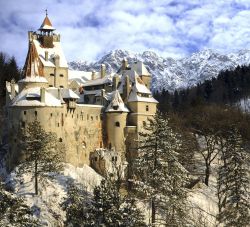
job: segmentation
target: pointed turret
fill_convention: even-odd
[[[24,77],[29,77],[40,76],[44,77],[42,65],[41,60],[40,60],[36,49],[33,41],[30,42],[30,43],[28,52],[24,68]]]
[[[53,27],[51,22],[49,18],[48,19],[47,9],[46,11],[46,15],[42,24],[39,29],[40,31],[45,32],[50,32],[55,30],[55,28]]]

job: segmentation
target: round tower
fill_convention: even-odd
[[[125,143],[124,130],[126,126],[127,119],[127,115],[129,111],[128,109],[123,102],[123,101],[118,91],[117,90],[113,92],[113,94],[112,99],[105,112],[106,112],[106,123],[108,147],[110,149],[114,149],[118,152],[122,152],[121,153],[125,152]]]

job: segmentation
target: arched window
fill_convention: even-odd
[[[115,126],[118,127],[120,127],[120,122],[116,121],[118,122],[115,122]]]
[[[62,142],[63,141],[62,138],[59,138],[59,142]]]

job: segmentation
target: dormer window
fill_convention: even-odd
[[[117,105],[113,106],[114,111],[115,110],[118,110],[118,107],[120,106]]]

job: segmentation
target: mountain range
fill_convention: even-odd
[[[141,60],[146,66],[149,71],[152,75],[152,82],[151,89],[154,91],[162,91],[163,89],[171,91],[178,89],[190,87],[213,77],[217,77],[220,71],[232,70],[239,65],[250,65],[250,50],[243,50],[229,54],[222,54],[210,49],[205,49],[205,50],[192,54],[191,56],[176,60],[172,58],[164,58],[151,51],[146,51],[142,53],[135,53],[125,50],[114,50],[103,56],[99,61],[90,63],[86,61],[75,61],[69,62],[70,69],[86,71],[93,71],[91,70],[100,71],[100,64],[105,64],[108,73],[115,72],[118,70],[121,65],[121,61],[125,58],[130,62]]]

